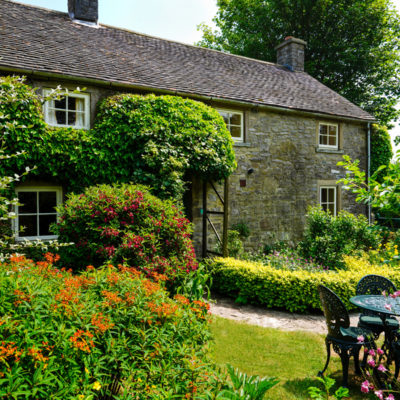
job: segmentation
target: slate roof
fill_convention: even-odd
[[[72,22],[68,14],[4,0],[0,0],[0,66],[57,74],[95,79],[101,81],[170,91],[236,101],[339,116],[371,121],[373,117],[304,72],[292,72],[278,65],[166,40],[122,29],[101,25],[97,28],[86,26]]]

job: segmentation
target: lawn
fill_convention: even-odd
[[[214,317],[211,327],[214,337],[213,356],[215,361],[222,366],[228,363],[248,374],[263,376],[275,376],[280,379],[280,383],[268,392],[264,400],[271,400],[282,399],[287,400],[298,399],[308,399],[307,388],[314,385],[318,386],[318,382],[315,378],[319,370],[323,368],[326,358],[326,353],[323,335],[304,332],[287,332],[269,328],[264,328],[236,322],[218,317]],[[361,382],[360,378],[353,375],[353,361],[350,365],[350,391],[352,400],[364,399],[367,397],[361,394],[359,385],[354,381]],[[331,360],[328,370],[328,374],[340,383],[341,377],[341,366],[340,359],[335,355]]]

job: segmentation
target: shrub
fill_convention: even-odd
[[[143,186],[121,184],[122,185],[103,185],[87,188],[84,193],[79,195],[73,194],[69,195],[65,203],[59,207],[60,220],[55,229],[60,242],[74,242],[75,246],[68,249],[68,263],[80,268],[90,264],[97,266],[107,263],[127,262],[130,266],[139,268],[147,273],[155,272],[165,274],[172,280],[176,278],[180,279],[192,270],[197,268],[193,246],[190,238],[191,226],[188,220],[184,218],[181,211],[169,200],[161,200],[150,194],[147,188]]]
[[[349,302],[349,298],[355,295],[355,289],[359,280],[366,274],[377,274],[382,275],[392,280],[400,288],[400,271],[385,265],[381,266],[370,264],[365,257],[359,258],[344,255],[344,262],[347,270],[313,272],[309,271],[293,271],[277,269],[262,264],[228,258],[219,258],[206,260],[206,265],[212,276],[212,289],[230,297],[269,308],[277,307],[292,312],[304,312],[315,309],[321,309],[317,287],[321,284],[331,288],[344,302],[349,310],[356,307]]]
[[[362,215],[357,216],[345,211],[341,211],[337,216],[333,216],[329,213],[324,211],[319,207],[314,207],[309,210],[307,217],[306,227],[303,241],[298,246],[303,257],[308,258],[312,257],[317,263],[332,268],[343,268],[344,265],[342,259],[343,255],[348,255],[355,251],[365,251],[372,247],[376,247],[380,241],[380,237],[378,232],[370,227],[366,218]]]
[[[372,125],[371,140],[371,164],[370,169],[372,175],[380,166],[389,164],[393,156],[390,134],[385,126],[380,126],[376,124]],[[384,171],[379,173],[378,180],[381,180],[381,175],[384,174]]]
[[[0,398],[5,399],[27,398],[40,400],[93,399],[106,394],[111,383],[116,376],[120,386],[118,399],[141,399],[194,398],[195,392],[203,393],[213,389],[212,372],[206,357],[207,348],[206,343],[209,337],[206,320],[208,306],[200,301],[191,302],[183,295],[176,295],[174,299],[169,298],[163,287],[163,276],[157,276],[158,281],[149,280],[137,269],[119,265],[118,269],[110,265],[98,270],[91,268],[79,275],[57,269],[52,265],[59,257],[47,254],[47,260],[35,263],[22,257],[16,257],[0,265],[0,378]]]

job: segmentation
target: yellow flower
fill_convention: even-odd
[[[88,375],[90,373],[88,369],[85,367],[85,371]]]
[[[141,378],[138,378],[137,380],[138,382],[142,382]]]
[[[101,389],[101,385],[100,382],[96,381],[93,385],[93,389],[95,390],[99,390]]]
[[[84,395],[78,395],[78,400],[83,400],[84,399]]]

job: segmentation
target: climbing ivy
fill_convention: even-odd
[[[172,197],[180,200],[184,191],[184,177],[193,174],[203,179],[220,180],[230,175],[236,167],[232,140],[223,120],[218,112],[202,103],[176,96],[146,96],[127,94],[110,97],[101,102],[93,129],[88,131],[69,128],[51,128],[44,123],[42,112],[43,99],[19,77],[0,77],[0,134],[8,152],[26,151],[22,157],[3,160],[0,166],[0,175],[5,176],[23,171],[26,166],[37,167],[29,176],[31,180],[35,176],[63,185],[69,191],[81,191],[85,187],[100,183],[129,182],[145,184],[153,188],[153,193],[163,198]]]
[[[371,136],[371,175],[382,165],[389,165],[393,155],[391,143],[390,136],[386,127],[374,124],[372,127]],[[381,180],[381,176],[385,173],[383,172],[379,175],[378,180]]]

